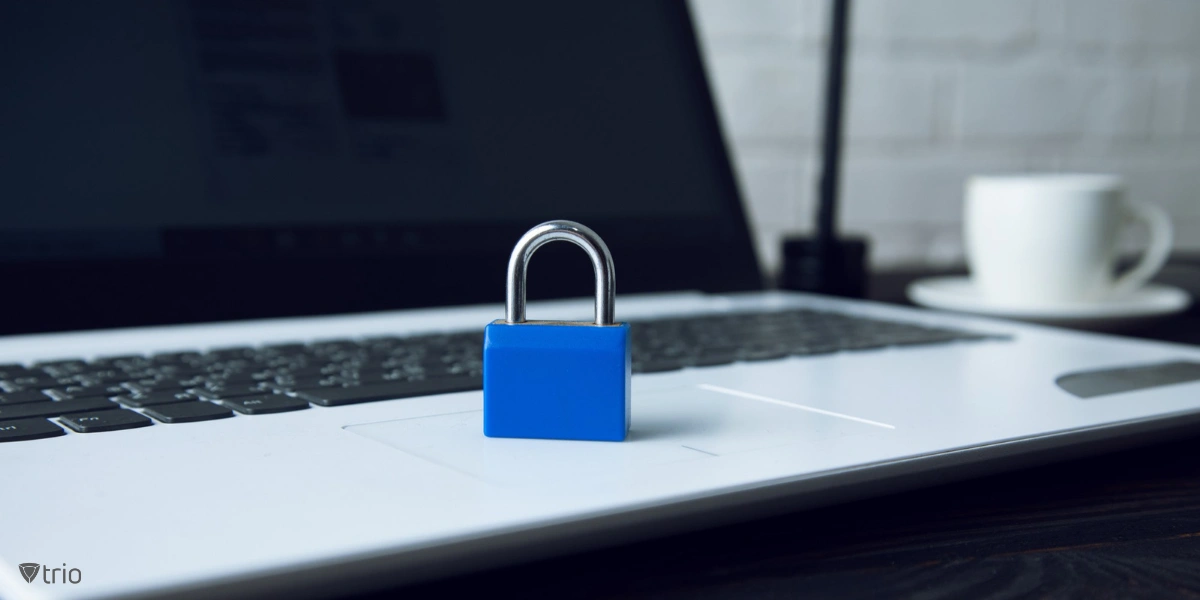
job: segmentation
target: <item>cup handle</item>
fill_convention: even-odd
[[[1143,286],[1163,267],[1169,256],[1173,242],[1173,232],[1171,223],[1167,214],[1162,208],[1150,204],[1129,202],[1126,207],[1133,219],[1146,223],[1150,232],[1149,245],[1137,265],[1119,277],[1114,283],[1113,292],[1117,295],[1128,294]]]

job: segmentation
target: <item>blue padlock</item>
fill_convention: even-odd
[[[484,345],[484,434],[491,437],[608,441],[624,441],[629,428],[631,371],[628,323],[614,323],[615,279],[612,257],[602,239],[588,227],[571,221],[549,221],[530,229],[516,244],[507,269],[506,318],[486,325]],[[583,248],[593,263],[595,275],[595,322],[529,321],[525,319],[526,275],[529,258],[542,244],[557,240],[569,241]]]

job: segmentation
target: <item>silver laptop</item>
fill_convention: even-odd
[[[6,283],[0,352],[0,598],[316,596],[373,589],[1061,458],[1184,431],[1200,422],[1199,349],[824,297],[764,291],[683,3],[596,3],[591,9],[532,4],[195,2],[9,3],[0,8],[0,37],[22,51],[2,53],[7,86],[2,118],[0,269]],[[482,327],[503,315],[505,260],[523,230],[550,218],[578,219],[605,237],[616,261],[617,319],[633,323],[632,429],[621,443],[485,438],[482,429]],[[593,307],[588,297],[593,277],[586,256],[568,244],[541,249],[529,269],[530,318],[589,321]]]

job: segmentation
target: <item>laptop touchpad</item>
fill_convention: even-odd
[[[346,430],[448,468],[494,483],[522,485],[583,477],[597,480],[636,475],[650,467],[680,461],[703,460],[711,457],[838,436],[877,432],[890,429],[890,425],[716,386],[702,385],[634,394],[632,424],[627,442],[594,442],[489,438],[482,434],[482,410],[346,426]]]

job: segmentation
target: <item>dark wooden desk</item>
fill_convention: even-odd
[[[460,577],[391,591],[389,595],[407,598],[447,598],[499,594],[528,598],[843,598],[914,597],[931,598],[1038,597],[1125,598],[1200,597],[1200,436],[1136,449],[860,501]],[[1193,344],[1200,343],[1200,306],[1187,314],[1138,333],[1146,337]],[[906,283],[929,272],[879,274],[872,282],[872,298],[903,303]],[[1174,265],[1159,278],[1200,295],[1200,263]]]

